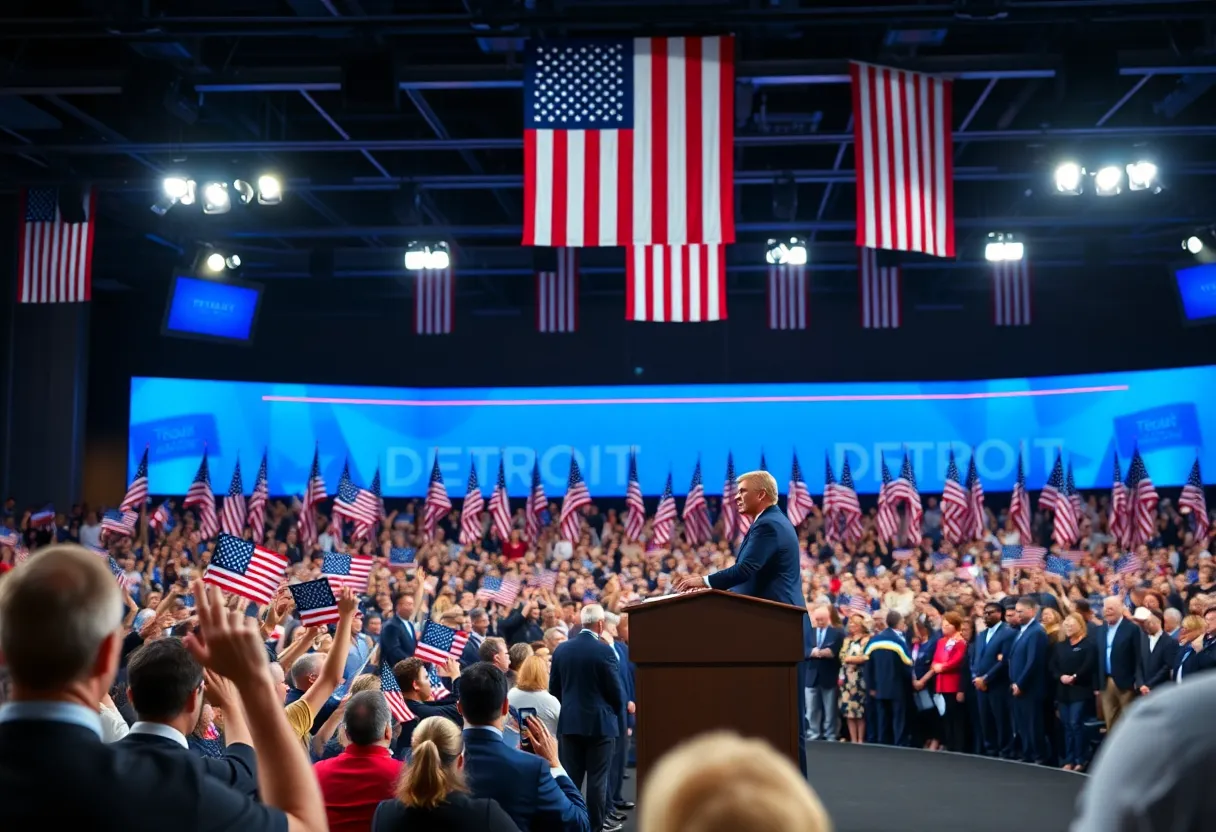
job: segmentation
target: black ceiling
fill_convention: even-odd
[[[955,82],[956,216],[963,264],[980,256],[979,243],[989,231],[1020,231],[1037,261],[1065,263],[1089,255],[1123,263],[1162,259],[1190,229],[1216,221],[1216,3],[1102,0],[911,2],[829,7],[811,0],[726,0],[682,3],[647,0],[174,0],[77,0],[53,4],[62,16],[46,20],[42,2],[8,0],[0,20],[0,189],[11,192],[21,185],[91,183],[101,191],[99,245],[115,252],[155,243],[186,258],[198,243],[213,242],[243,253],[248,273],[265,277],[304,277],[331,269],[340,276],[389,277],[400,273],[402,244],[421,235],[451,239],[462,271],[490,276],[529,273],[531,254],[518,246],[521,213],[522,49],[525,38],[733,32],[738,36],[737,195],[740,244],[731,250],[734,263],[757,263],[763,240],[781,229],[813,235],[816,266],[853,268],[853,200],[848,58],[952,74]],[[278,172],[287,182],[283,205],[244,207],[214,218],[178,205],[162,218],[149,211],[164,173],[182,171],[201,179]],[[1159,163],[1167,188],[1162,194],[1068,199],[1049,193],[1052,167],[1069,156],[1093,164],[1147,157]],[[775,220],[773,183],[788,177],[798,182],[796,220]],[[620,271],[621,253],[602,249],[583,259],[586,271]],[[100,258],[102,279],[121,277],[111,258]]]

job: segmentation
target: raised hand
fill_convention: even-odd
[[[254,683],[260,679],[269,679],[268,663],[259,625],[256,619],[226,608],[222,594],[217,588],[204,586],[201,581],[196,581],[193,587],[199,624],[197,632],[187,636],[183,643],[205,668],[230,679],[238,686]]]

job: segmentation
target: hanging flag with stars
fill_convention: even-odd
[[[470,636],[467,632],[455,630],[433,621],[427,621],[416,646],[415,656],[426,662],[444,664],[450,658],[459,658]]]
[[[393,716],[396,720],[403,723],[412,721],[418,718],[410,709],[390,665],[382,660],[380,668],[381,690]]]
[[[136,510],[143,506],[148,497],[148,448],[145,447],[135,474],[119,507],[123,511],[135,509]]]
[[[79,204],[73,202],[71,211],[60,205],[60,191],[52,188],[22,189],[20,196],[21,210],[18,232],[17,282],[19,303],[58,303],[87,301],[91,299],[91,279],[92,255],[95,227],[96,193],[86,188],[82,194],[62,194],[66,200],[82,199]]]
[[[734,38],[714,37],[654,37],[584,40],[539,40],[528,43],[524,89],[524,245],[605,247],[660,244],[725,243],[734,242]]]
[[[306,627],[323,626],[338,622],[340,616],[335,595],[329,581],[323,578],[289,586],[301,624]]]
[[[343,587],[347,587],[356,593],[362,595],[367,594],[369,579],[374,563],[374,558],[370,556],[328,552],[324,552],[322,558],[322,577],[329,581],[335,592],[339,592]]]
[[[244,597],[260,605],[271,603],[284,579],[288,565],[286,557],[268,549],[225,533],[220,533],[212,558],[203,576],[204,582],[218,587],[222,590]]]
[[[1188,510],[1193,518],[1195,538],[1196,542],[1205,540],[1209,530],[1209,519],[1199,461],[1197,457],[1192,466],[1187,480],[1182,489],[1178,504],[1180,510]]]

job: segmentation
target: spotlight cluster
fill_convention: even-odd
[[[163,217],[174,205],[190,206],[201,202],[204,214],[224,214],[230,211],[235,200],[240,204],[250,204],[255,200],[262,205],[278,205],[282,200],[283,193],[281,179],[271,174],[261,174],[254,184],[244,179],[235,179],[230,183],[224,180],[203,180],[201,185],[194,179],[183,176],[167,176],[162,183],[162,194],[151,207],[152,212]]]
[[[1125,191],[1159,193],[1162,189],[1158,176],[1158,166],[1150,161],[1140,160],[1123,165],[1109,164],[1090,170],[1075,161],[1067,161],[1057,166],[1054,173],[1055,193],[1070,196],[1078,196],[1087,192],[1104,197],[1117,196]]]

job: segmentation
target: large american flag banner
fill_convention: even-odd
[[[528,45],[524,92],[524,245],[605,247],[638,245],[733,242],[734,41],[732,37],[692,37],[535,41]]]
[[[1026,486],[1022,453],[1019,452],[1017,463],[1017,474],[1011,497],[1009,516],[1018,532],[1020,541],[1025,544],[1032,542],[1032,532],[1031,527],[1032,515],[1030,498]]]
[[[322,556],[322,577],[329,581],[336,593],[346,586],[358,594],[363,595],[367,594],[370,575],[374,564],[374,557],[352,554],[325,552]]]
[[[1209,530],[1209,519],[1201,472],[1199,459],[1196,458],[1189,473],[1188,479],[1184,485],[1178,503],[1179,508],[1189,510],[1194,520],[1195,541],[1199,542],[1205,539]]]
[[[454,308],[454,278],[451,268],[439,270],[421,270],[416,273],[414,299],[414,333],[420,335],[450,334],[453,328]]]
[[[626,306],[626,320],[646,322],[704,322],[725,320],[727,316],[725,246],[718,243],[709,244],[636,246],[626,250],[627,293]]]
[[[482,538],[482,514],[485,502],[481,492],[477,477],[475,463],[471,462],[466,492],[461,509],[461,523],[459,538],[461,545],[470,546]]]
[[[537,330],[543,333],[572,333],[577,331],[578,317],[578,260],[577,249],[570,247],[561,247],[552,250],[551,262],[539,264],[536,273]]]
[[[1004,569],[1011,569],[1042,570],[1045,565],[1047,550],[1042,547],[1031,545],[1007,545],[1002,547],[1001,564]]]
[[[1108,531],[1120,545],[1128,546],[1129,538],[1128,533],[1130,526],[1130,503],[1127,488],[1123,481],[1117,450],[1114,455],[1113,466],[1113,477],[1108,516]]]
[[[258,604],[270,604],[284,579],[288,565],[286,557],[268,549],[225,533],[220,533],[217,544],[203,578],[204,582],[253,601]]]
[[[247,513],[239,460],[235,465],[229,488],[223,502],[220,518],[221,530],[228,534],[241,537],[245,526]]]
[[[563,538],[574,543],[578,542],[581,526],[581,517],[578,510],[591,502],[590,495],[576,460],[572,452],[568,477],[567,490],[561,506],[560,521],[561,533]]]
[[[901,267],[894,265],[881,264],[878,252],[868,247],[859,250],[859,287],[862,328],[870,329],[899,328],[902,320],[901,308],[902,280]]]
[[[459,658],[470,636],[467,632],[455,630],[433,621],[427,621],[416,646],[415,656],[423,661],[442,664],[451,658]]]
[[[688,542],[694,544],[708,542],[711,536],[711,530],[708,510],[703,483],[700,459],[698,459],[694,469],[689,491],[686,497],[682,517]]]
[[[216,510],[214,494],[211,485],[207,452],[205,448],[203,456],[195,476],[182,502],[183,508],[197,507],[200,521],[199,528],[200,536],[205,540],[215,536],[219,529],[219,524]]]
[[[652,544],[657,547],[666,547],[670,542],[674,525],[677,515],[677,511],[672,490],[672,477],[669,472],[664,490],[660,498],[653,521],[653,531]]]
[[[535,457],[531,480],[531,485],[525,508],[525,535],[529,541],[535,542],[539,537],[543,514],[547,511],[548,502],[540,472],[538,456]]]
[[[1132,546],[1143,544],[1156,535],[1156,510],[1159,499],[1158,494],[1150,478],[1138,448],[1134,452],[1130,466],[1127,481],[1131,512],[1130,535],[1130,542]]]
[[[509,496],[506,484],[504,462],[501,457],[495,486],[488,504],[488,509],[493,527],[497,532],[500,538],[505,541],[509,539],[512,528],[512,517],[509,502]]]
[[[410,709],[405,699],[391,667],[388,662],[382,661],[380,667],[381,689],[392,714],[397,721],[404,723],[413,721],[417,718]]]
[[[438,522],[452,510],[452,503],[447,493],[438,461],[438,455],[436,451],[433,463],[432,470],[425,499],[425,510],[423,527],[425,535],[428,540],[433,540]]]
[[[256,543],[262,542],[265,532],[266,505],[268,501],[268,486],[267,455],[265,451],[260,463],[252,494],[248,499],[247,510],[248,525],[251,532],[251,539]]]
[[[637,453],[631,450],[630,457],[627,488],[625,498],[627,510],[625,521],[625,533],[628,540],[635,541],[640,539],[645,523],[645,507],[637,470]]]
[[[322,626],[338,622],[340,616],[334,591],[330,582],[322,578],[289,586],[301,624],[306,627]]]
[[[979,540],[984,538],[986,528],[985,499],[983,487],[979,476],[974,452],[970,459],[965,487],[968,494],[968,513],[966,521],[968,529],[968,533],[972,539]]]
[[[1032,302],[1031,267],[1026,259],[1014,261],[996,261],[991,263],[993,283],[993,321],[996,326],[1027,326],[1031,324],[1033,308]]]
[[[723,536],[727,541],[731,541],[739,530],[739,523],[740,517],[735,500],[736,494],[736,479],[733,462],[733,455],[729,450],[726,465],[726,470],[721,507],[721,513],[723,525]]]
[[[857,187],[857,246],[919,252],[939,257],[954,257],[952,114],[952,81],[930,75],[855,62],[851,64]]]
[[[796,453],[793,456],[792,470],[787,497],[787,515],[792,525],[796,527],[804,521],[814,507],[814,503],[802,473]]]
[[[300,521],[300,540],[306,546],[315,545],[318,539],[318,532],[316,520],[316,507],[328,497],[326,486],[320,469],[318,444],[314,450],[314,456],[301,504]]]
[[[145,447],[135,474],[119,507],[120,510],[140,509],[147,500],[149,491],[148,474],[148,448]]]
[[[807,330],[808,312],[808,267],[804,265],[781,265],[769,264],[767,274],[767,308],[768,328],[774,330]]]
[[[82,217],[74,221],[66,221],[60,209],[58,189],[34,188],[21,191],[21,210],[18,232],[18,262],[17,267],[18,301],[22,303],[58,303],[87,301],[91,299],[91,279],[92,253],[95,230],[96,194],[90,189],[85,189],[82,199]]]
[[[970,503],[968,493],[963,487],[955,456],[952,448],[949,453],[948,463],[941,503],[942,525],[944,535],[951,543],[958,544],[968,537],[971,532],[966,521],[970,510]]]

